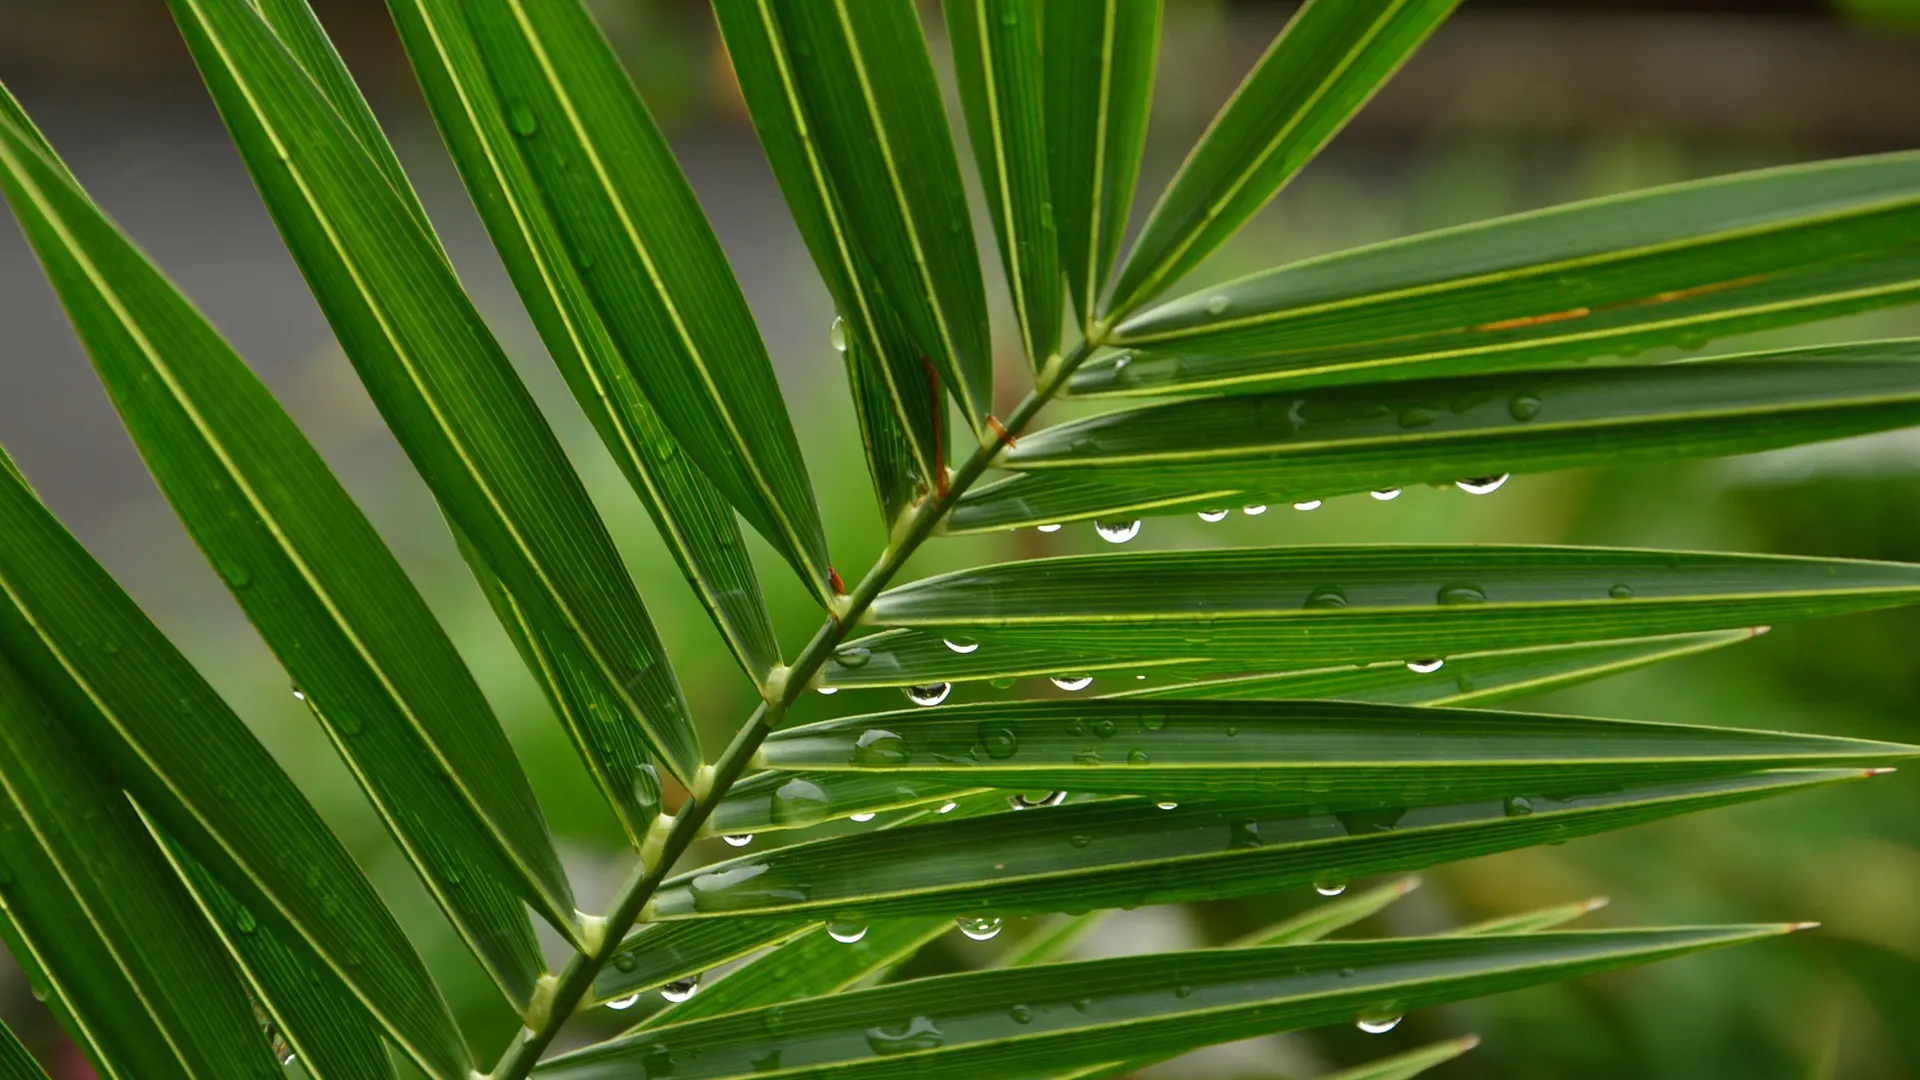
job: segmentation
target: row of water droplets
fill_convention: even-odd
[[[1128,543],[1140,533],[1142,522],[1137,519],[1096,519],[1093,523],[1097,535],[1112,544]],[[1471,495],[1488,495],[1498,490],[1510,479],[1510,473],[1493,476],[1469,478],[1456,481],[1455,486]],[[1197,515],[1203,522],[1218,523],[1229,517],[1230,509],[1198,510]],[[1403,491],[1397,487],[1374,490],[1370,494],[1373,499],[1384,502],[1397,499]],[[1319,509],[1324,503],[1320,498],[1293,502],[1293,510],[1305,512]],[[1264,503],[1242,506],[1242,513],[1248,516],[1261,516],[1269,509]],[[1036,526],[1037,532],[1052,533],[1059,531],[1064,527],[1056,522]]]

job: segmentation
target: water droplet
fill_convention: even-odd
[[[252,583],[251,572],[243,565],[231,562],[225,562],[220,568],[221,575],[233,589],[247,589]]]
[[[1473,584],[1456,582],[1443,585],[1437,592],[1437,602],[1442,605],[1451,606],[1483,604],[1487,602],[1487,598],[1483,590]]]
[[[531,136],[537,131],[538,120],[531,108],[525,103],[516,102],[509,107],[509,122],[513,131],[522,136]]]
[[[933,812],[937,814],[951,814],[956,810],[960,809],[960,804],[956,802],[951,802],[939,809]]]
[[[1224,509],[1218,510],[1199,511],[1197,516],[1204,522],[1215,523],[1224,520],[1228,515],[1229,511]]]
[[[1316,510],[1323,505],[1323,501],[1319,499],[1313,499],[1293,503],[1293,508],[1297,511],[1303,512]]]
[[[823,686],[818,688],[818,692],[823,695],[830,696],[838,693],[840,688],[834,687]]]
[[[1331,897],[1340,895],[1346,891],[1348,883],[1344,878],[1330,875],[1324,875],[1314,879],[1313,886],[1316,892],[1323,896]]]
[[[1190,997],[1193,991],[1191,986],[1186,984],[1176,985],[1175,992],[1176,997],[1180,999],[1185,999]]]
[[[1496,476],[1463,479],[1456,482],[1456,487],[1469,494],[1478,495],[1490,494],[1505,485],[1511,474],[1501,474]]]
[[[1615,584],[1609,591],[1609,598],[1620,600],[1632,598],[1634,594],[1633,588],[1625,584]]]
[[[116,655],[120,652],[120,647],[116,641],[110,639],[99,642],[99,649],[103,654],[111,656]]]
[[[1440,409],[1425,405],[1415,405],[1407,408],[1400,413],[1398,420],[1399,426],[1403,428],[1417,428],[1431,425],[1443,415]]]
[[[1157,809],[1164,811],[1169,811],[1177,808],[1178,803],[1173,801],[1161,801],[1156,803]]]
[[[729,834],[722,837],[723,841],[728,845],[734,847],[743,847],[749,845],[753,839],[753,834]]]
[[[881,1055],[890,1055],[934,1049],[944,1044],[944,1036],[928,1017],[916,1016],[899,1030],[891,1030],[883,1026],[876,1026],[865,1030],[866,1040],[873,1051]]]
[[[874,767],[907,765],[911,759],[911,753],[906,742],[901,736],[884,729],[869,729],[857,737],[850,764]],[[942,694],[932,704],[944,698],[946,686],[942,683]]]
[[[844,353],[848,346],[844,319],[836,315],[830,327],[829,337],[831,345],[835,351]]]
[[[1225,313],[1230,305],[1229,299],[1223,295],[1213,295],[1206,301],[1206,309],[1209,315],[1219,316]]]
[[[1679,336],[1675,343],[1678,348],[1688,351],[1696,351],[1705,347],[1709,344],[1711,339],[1705,334],[1696,332],[1688,332]]]
[[[1349,603],[1343,589],[1336,585],[1324,585],[1311,590],[1303,605],[1308,608],[1344,608]]]
[[[864,823],[873,820],[878,812],[868,811],[849,814],[848,820],[855,823]]]
[[[870,650],[865,647],[856,645],[841,646],[835,653],[833,659],[840,665],[847,668],[859,668],[868,663],[871,658]]]
[[[1102,539],[1115,544],[1126,543],[1138,535],[1141,525],[1139,520],[1124,521],[1104,521],[1096,520],[1094,524],[1096,532]]]
[[[1150,757],[1146,751],[1142,749],[1136,748],[1129,751],[1127,758],[1127,763],[1135,765],[1146,765],[1151,763]]]
[[[1241,850],[1257,848],[1261,846],[1257,819],[1244,818],[1236,820],[1229,825],[1229,850]]]
[[[1019,743],[1017,734],[1010,728],[987,724],[983,724],[979,731],[979,737],[989,757],[998,760],[1004,760],[1013,756],[1017,751]]]
[[[1023,810],[1059,806],[1064,800],[1067,793],[1063,790],[1054,790],[1035,800],[1026,793],[1016,793],[1008,797],[1008,803],[1014,810]]]
[[[638,1002],[639,994],[634,994],[610,1000],[605,1004],[607,1008],[617,1011],[622,1011],[632,1007]]]
[[[828,936],[839,943],[850,944],[858,942],[866,936],[868,929],[867,925],[861,922],[836,920],[828,922],[826,929]]]
[[[1444,659],[1434,658],[1435,659],[1413,660],[1407,661],[1405,665],[1409,671],[1419,674],[1427,674],[1437,671],[1444,666]]]
[[[236,928],[243,934],[249,934],[255,931],[258,925],[255,917],[250,910],[241,906],[236,912],[235,921]]]
[[[1003,676],[994,678],[989,680],[990,686],[1002,690],[1011,688],[1017,681],[1012,677]]]
[[[1044,533],[1051,533],[1058,532],[1063,526],[1058,523],[1049,523],[1036,526],[1038,531]]]
[[[303,690],[296,686],[292,690],[293,697],[298,701],[303,702],[308,701],[307,696]]]
[[[1542,403],[1539,397],[1527,394],[1521,394],[1512,398],[1509,403],[1509,412],[1515,421],[1525,422],[1534,419],[1541,411]]]
[[[1093,836],[1086,834],[1075,834],[1069,837],[1070,845],[1077,849],[1086,847],[1092,842]]]
[[[905,687],[902,692],[916,705],[931,707],[939,705],[946,700],[952,689],[951,684],[943,682]]]
[[[774,822],[786,825],[809,825],[825,819],[830,803],[829,795],[821,788],[807,779],[794,778],[777,788],[771,798],[771,817]]]
[[[1265,504],[1257,504],[1255,505],[1247,505],[1242,508],[1244,514],[1248,516],[1258,516],[1264,514],[1268,508]]]
[[[958,917],[956,922],[961,932],[968,938],[978,941],[991,940],[1001,932],[1003,922],[1001,918],[996,916],[963,916]]]
[[[661,987],[661,997],[670,1003],[679,1003],[690,999],[699,991],[700,977],[698,974],[670,982]]]
[[[1010,1018],[1016,1022],[1024,1025],[1029,1023],[1034,1019],[1034,1013],[1029,1006],[1022,1004],[1015,1004],[1009,1011]]]
[[[1509,796],[1504,800],[1503,809],[1506,816],[1511,817],[1529,816],[1534,810],[1532,802],[1524,796]]]
[[[1071,692],[1082,690],[1089,686],[1093,680],[1091,675],[1066,675],[1050,677],[1050,681],[1060,689]]]
[[[614,958],[613,963],[617,970],[628,973],[635,971],[638,965],[635,956],[627,951],[619,954]]]
[[[782,1049],[774,1048],[749,1059],[750,1065],[758,1072],[770,1072],[780,1068],[782,1061]]]
[[[953,653],[965,655],[977,651],[980,643],[970,638],[960,638],[943,638],[943,643]]]
[[[1396,499],[1401,495],[1401,488],[1394,487],[1373,490],[1370,494],[1373,499],[1384,502]]]
[[[1363,1032],[1371,1034],[1382,1034],[1390,1031],[1400,1023],[1402,1016],[1378,1011],[1370,1011],[1361,1014],[1356,1021],[1356,1027]]]

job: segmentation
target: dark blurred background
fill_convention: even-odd
[[[1416,1014],[1386,1036],[1329,1030],[1215,1049],[1152,1074],[1200,1078],[1307,1077],[1446,1035],[1478,1030],[1484,1045],[1436,1077],[1891,1078],[1920,1075],[1920,775],[1898,775],[1867,784],[1439,869],[1372,929],[1410,933],[1601,894],[1614,900],[1592,925],[1817,919],[1820,932],[1649,969]],[[1309,170],[1200,275],[1216,278],[1335,248],[1565,200],[1743,168],[1920,146],[1920,0],[1471,1]],[[406,561],[476,667],[532,774],[589,908],[603,900],[627,864],[564,739],[461,566],[425,490],[384,431],[280,244],[199,83],[160,0],[0,0],[0,71],[95,195],[202,306],[283,399]],[[351,844],[407,922],[489,1055],[513,1023],[438,917],[274,664],[151,486],[19,234],[0,227],[0,439],[60,514],[227,694]],[[1149,521],[1137,545],[1168,546],[1347,540],[1563,541],[1738,549],[1920,561],[1920,438],[1894,435],[1733,461],[1517,478],[1491,499],[1420,489],[1391,504],[1338,498],[1316,513]],[[837,358],[828,347],[829,307],[742,115],[704,3],[601,0],[594,5],[672,140],[737,270],[788,392],[841,567],[864,567],[881,543]],[[541,398],[623,543],[695,706],[716,742],[753,700],[637,506],[543,356],[439,146],[378,0],[314,0],[384,121],[466,280]],[[1786,628],[1736,648],[1527,702],[1545,710],[1918,739],[1920,615],[1896,613]],[[1283,4],[1171,0],[1138,215],[1291,9]],[[1310,893],[1117,914],[1082,950],[1096,956],[1220,941],[1309,905]],[[0,970],[0,1011],[64,1079],[90,1075],[13,970]],[[1090,528],[935,544],[917,569],[1094,547]],[[1920,333],[1920,313],[1908,308],[1713,346],[1717,349]],[[818,614],[771,558],[762,564],[789,649],[814,627]],[[915,964],[924,970],[984,963],[1011,935],[982,946],[951,935]],[[831,698],[838,711],[895,706],[891,691]],[[1000,317],[1005,384],[1025,378]]]

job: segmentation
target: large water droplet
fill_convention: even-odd
[[[1454,582],[1443,585],[1437,592],[1437,602],[1442,605],[1451,606],[1484,604],[1488,601],[1485,592],[1474,584]]]
[[[1478,495],[1490,494],[1505,485],[1511,474],[1501,474],[1496,476],[1469,478],[1456,481],[1456,487],[1469,494]]]
[[[832,347],[839,352],[846,352],[848,345],[844,319],[837,315],[831,324],[829,336]]]
[[[982,941],[993,939],[1001,932],[1003,921],[999,916],[970,916],[962,915],[955,920],[962,934],[973,940]]]
[[[1012,687],[1016,681],[1013,677],[1007,676],[993,678],[989,680],[989,685],[997,689],[1008,689]]]
[[[700,984],[700,976],[696,974],[688,977],[670,982],[661,987],[661,997],[670,1003],[679,1003],[690,999],[698,992]]]
[[[855,823],[865,823],[873,820],[878,813],[874,811],[865,811],[851,814],[848,816],[848,820]]]
[[[1063,790],[1054,790],[1036,799],[1023,792],[1008,796],[1008,803],[1015,810],[1023,810],[1059,806],[1064,800],[1067,793]]]
[[[232,588],[243,589],[250,587],[252,580],[251,571],[242,564],[231,562],[221,564],[220,573]]]
[[[1038,531],[1044,533],[1051,533],[1058,532],[1063,526],[1058,523],[1049,523],[1036,526]]]
[[[1022,1004],[1016,1004],[1009,1009],[1009,1017],[1016,1022],[1024,1025],[1030,1023],[1034,1017],[1033,1011],[1029,1006]]]
[[[1609,589],[1609,598],[1620,600],[1632,598],[1634,594],[1633,588],[1625,584],[1616,584]]]
[[[616,969],[622,972],[630,973],[637,969],[638,963],[637,958],[630,952],[623,952],[615,956],[613,963]]]
[[[1444,665],[1445,661],[1441,658],[1410,660],[1405,663],[1408,670],[1418,674],[1427,674],[1440,670]]]
[[[871,658],[871,651],[864,646],[854,645],[841,646],[834,654],[833,658],[836,663],[847,668],[859,668],[867,664]]]
[[[840,688],[834,687],[823,686],[818,688],[819,693],[823,695],[830,696],[838,693]]]
[[[531,136],[537,131],[538,123],[537,117],[526,103],[515,102],[509,108],[509,123],[513,131],[522,136]]]
[[[1264,514],[1268,508],[1264,503],[1244,506],[1241,511],[1248,516],[1258,516]]]
[[[1169,811],[1177,808],[1178,803],[1173,801],[1160,801],[1155,804],[1157,809],[1164,811]]]
[[[1019,743],[1017,734],[1011,728],[990,724],[982,724],[979,730],[979,738],[989,757],[998,760],[1004,760],[1011,757],[1017,752]]]
[[[1384,502],[1396,499],[1401,495],[1401,489],[1396,487],[1373,490],[1370,494],[1373,499]]]
[[[851,764],[873,767],[898,766],[908,764],[911,759],[911,752],[905,740],[895,733],[884,729],[868,729],[857,738],[851,760]]]
[[[1527,816],[1533,813],[1534,808],[1531,800],[1524,796],[1508,796],[1504,801],[1503,808],[1505,815],[1509,817]]]
[[[1541,411],[1542,403],[1539,397],[1528,394],[1521,394],[1512,398],[1509,403],[1509,412],[1515,421],[1525,422],[1534,419]]]
[[[1225,313],[1230,305],[1229,299],[1223,295],[1213,295],[1206,301],[1206,309],[1209,315],[1219,316]]]
[[[1315,588],[1307,596],[1304,606],[1308,608],[1344,608],[1349,603],[1343,589],[1336,585],[1324,585]]]
[[[1323,875],[1314,879],[1313,886],[1318,894],[1329,897],[1340,895],[1346,891],[1348,883],[1344,877],[1333,875]]]
[[[723,841],[728,845],[734,847],[743,847],[749,845],[753,839],[753,834],[727,834],[722,837]]]
[[[850,944],[858,942],[866,936],[868,929],[867,925],[861,922],[837,920],[828,922],[826,929],[828,936],[839,943]]]
[[[884,1026],[876,1026],[865,1030],[866,1040],[873,1051],[881,1056],[935,1049],[944,1044],[944,1036],[928,1017],[916,1016],[899,1029],[890,1029]]]
[[[613,1010],[622,1011],[633,1007],[638,1001],[639,997],[638,993],[606,1001],[606,1007]]]
[[[1136,765],[1146,765],[1151,763],[1150,755],[1144,750],[1139,748],[1134,748],[1129,751],[1126,759],[1129,764]]]
[[[1094,524],[1096,532],[1102,539],[1115,544],[1126,543],[1138,535],[1141,525],[1139,520],[1124,521],[1104,521],[1096,520]]]
[[[1356,1027],[1363,1032],[1371,1034],[1382,1034],[1390,1031],[1400,1023],[1402,1017],[1397,1014],[1390,1014],[1383,1011],[1373,1010],[1361,1014],[1356,1020]]]
[[[1204,522],[1212,523],[1216,523],[1225,519],[1230,511],[1223,509],[1219,510],[1214,510],[1200,511],[1197,516]]]
[[[1082,690],[1089,686],[1094,679],[1089,675],[1064,675],[1050,677],[1050,681],[1060,689],[1071,692]]]
[[[1230,824],[1228,848],[1232,850],[1241,850],[1259,848],[1262,842],[1259,833],[1258,821],[1250,817],[1236,820]]]
[[[936,810],[936,814],[946,814],[951,812],[959,807],[957,802],[949,801]]]
[[[821,788],[807,779],[794,778],[777,788],[771,798],[771,817],[774,822],[786,825],[809,825],[825,819],[830,803],[829,795]]]
[[[1297,511],[1303,512],[1316,510],[1323,505],[1323,501],[1319,499],[1313,499],[1293,503],[1293,508]]]
[[[980,646],[978,641],[963,637],[943,638],[943,643],[951,652],[964,655],[973,653],[978,650]]]
[[[904,687],[903,691],[907,698],[917,705],[930,707],[939,705],[946,700],[952,689],[951,684],[943,682]]]

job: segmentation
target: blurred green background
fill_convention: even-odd
[[[1624,974],[1416,1014],[1385,1036],[1336,1029],[1213,1049],[1152,1074],[1196,1078],[1306,1077],[1451,1034],[1480,1031],[1484,1044],[1436,1077],[1920,1077],[1920,776],[1898,775],[1867,784],[1438,869],[1371,929],[1406,934],[1600,894],[1613,898],[1591,925],[1819,919],[1820,932]],[[1220,277],[1335,248],[1554,202],[1742,168],[1920,145],[1920,22],[1914,1],[1646,3],[1471,0],[1346,134],[1201,275]],[[628,862],[562,735],[462,567],[430,500],[358,387],[246,180],[158,0],[0,0],[0,69],[91,189],[217,321],[284,400],[406,561],[482,677],[534,779],[587,907],[600,904]],[[17,233],[0,229],[0,437],[49,501],[229,697],[357,852],[414,933],[488,1055],[513,1022],[439,918],[276,666],[149,483]],[[1189,518],[1149,519],[1135,546],[1406,540],[1610,543],[1920,560],[1920,437],[1901,434],[1732,461],[1516,478],[1490,498],[1424,488],[1385,504],[1361,497],[1209,525]],[[611,0],[595,4],[676,146],[754,305],[791,402],[843,574],[858,574],[881,543],[838,359],[828,345],[829,308],[739,109],[704,4]],[[640,510],[544,358],[437,143],[376,0],[315,0],[392,133],[465,278],[526,373],[620,538],[711,743],[718,744],[754,700]],[[1524,703],[1547,710],[1914,740],[1920,701],[1920,613],[1894,613],[1785,628],[1737,647]],[[1171,0],[1140,211],[1286,15],[1288,5]],[[1092,956],[1222,941],[1317,901],[1311,891],[1201,907],[1118,912],[1081,950]],[[915,571],[1105,546],[1085,527],[932,544]],[[91,1075],[11,968],[0,968],[0,1012],[65,1079]],[[1920,310],[1897,310],[1711,349],[1920,333]],[[819,615],[770,555],[761,563],[789,649],[813,630]],[[948,934],[912,970],[981,964],[1023,928],[985,944]],[[891,690],[808,700],[809,716],[898,706]],[[1026,378],[1001,319],[1005,393]]]

